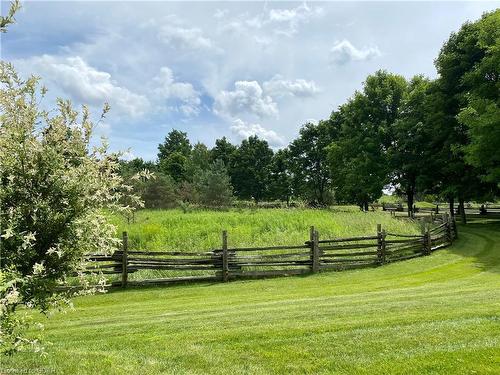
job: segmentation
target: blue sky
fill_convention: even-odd
[[[285,145],[296,136],[301,125],[307,122],[327,118],[332,111],[360,88],[365,77],[381,68],[409,77],[421,73],[433,78],[436,74],[433,62],[444,41],[466,21],[478,19],[483,12],[499,8],[500,2],[264,2],[113,2],[27,1],[17,17],[17,24],[1,37],[1,59],[12,61],[23,74],[38,74],[50,93],[43,104],[50,107],[58,96],[72,99],[75,104],[88,103],[97,116],[104,102],[109,102],[113,110],[96,130],[97,135],[108,137],[112,150],[132,149],[130,155],[155,160],[158,144],[173,127],[187,132],[192,142],[201,141],[212,147],[216,138],[226,136],[235,143],[252,134],[265,138],[275,149]],[[7,2],[2,2],[2,13],[7,9]]]

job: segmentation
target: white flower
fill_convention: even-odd
[[[44,270],[45,272],[45,266],[44,268],[43,262],[41,263],[35,263],[33,266],[33,275],[35,275],[35,276],[43,274]]]
[[[0,236],[1,237],[5,239],[7,239],[13,236],[14,234],[14,232],[12,228],[7,228],[2,236]]]

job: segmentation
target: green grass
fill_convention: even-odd
[[[325,373],[352,374],[500,374],[500,222],[477,222],[460,228],[460,237],[452,247],[425,257],[372,269],[263,280],[117,291],[102,295],[76,299],[76,310],[46,320],[46,339],[53,343],[46,358],[32,354],[21,354],[2,362],[3,370],[54,372],[60,374],[225,374],[251,373],[256,374]]]
[[[321,238],[348,237],[359,235],[375,235],[377,224],[381,223],[386,230],[401,233],[420,233],[419,225],[403,220],[395,220],[383,212],[361,212],[357,207],[345,206],[334,209],[233,209],[228,211],[196,210],[184,213],[180,210],[142,210],[136,213],[135,222],[129,225],[123,217],[115,216],[111,218],[118,228],[118,232],[127,231],[129,235],[129,248],[133,250],[174,251],[208,251],[221,248],[221,230],[228,230],[228,242],[230,247],[250,247],[284,245],[300,245],[309,239],[310,226],[314,225],[319,232]],[[214,276],[215,270],[174,271],[168,270],[140,270],[129,275],[130,280],[138,280],[176,277],[199,276]],[[119,280],[119,276],[109,277],[110,282]]]
[[[185,213],[179,210],[143,210],[138,212],[134,223],[128,225],[123,217],[113,217],[112,220],[119,228],[118,232],[127,231],[129,235],[130,248],[144,250],[174,250],[179,251],[208,250],[221,247],[221,230],[228,230],[228,239],[230,247],[246,246],[300,245],[309,239],[310,226],[315,226],[322,238],[345,237],[356,235],[365,235],[376,234],[376,227],[379,222],[387,230],[400,233],[419,233],[417,224],[392,219],[385,212],[374,212],[364,213],[353,207],[342,207],[334,210],[302,209],[250,209],[223,211],[196,210]]]

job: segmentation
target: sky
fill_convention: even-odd
[[[1,59],[13,62],[21,75],[37,74],[50,92],[41,105],[53,109],[56,97],[70,98],[75,105],[88,104],[97,120],[104,102],[110,103],[111,111],[96,128],[96,138],[107,137],[112,151],[129,150],[128,157],[156,158],[158,145],[172,128],[187,132],[192,143],[202,142],[211,147],[217,138],[225,136],[235,144],[253,134],[265,139],[277,150],[294,139],[303,124],[328,118],[330,113],[361,88],[366,76],[382,68],[409,77],[420,73],[432,78],[437,75],[433,62],[443,44],[464,22],[478,19],[484,12],[500,7],[500,2],[235,2],[25,1],[14,25],[0,37]],[[2,0],[2,15],[8,9],[8,3]]]

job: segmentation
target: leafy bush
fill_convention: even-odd
[[[223,161],[217,160],[206,170],[201,172],[197,177],[195,183],[196,190],[199,196],[199,202],[205,206],[214,207],[225,207],[231,205],[233,198],[233,189],[231,185],[230,178],[225,167]]]
[[[174,208],[178,199],[178,195],[176,191],[176,187],[173,179],[169,176],[158,174],[156,178],[148,180],[144,184],[143,190],[141,195],[146,208]]]
[[[104,208],[119,211],[127,211],[119,204],[130,189],[118,175],[118,156],[108,154],[106,145],[90,148],[89,144],[94,126],[86,106],[81,113],[76,112],[69,101],[57,100],[57,110],[49,112],[38,109],[38,103],[47,90],[38,87],[38,78],[34,77],[24,80],[19,77],[11,64],[0,62],[0,283],[0,352],[9,353],[36,345],[37,341],[23,337],[24,328],[28,323],[18,312],[20,305],[46,312],[52,307],[69,302],[70,293],[56,293],[56,286],[71,275],[81,273],[84,253],[111,252],[118,244],[115,238],[115,229],[102,214]],[[82,293],[94,291],[88,284],[82,284]],[[139,203],[137,197],[131,196],[131,202]],[[103,117],[109,108],[105,106]]]

